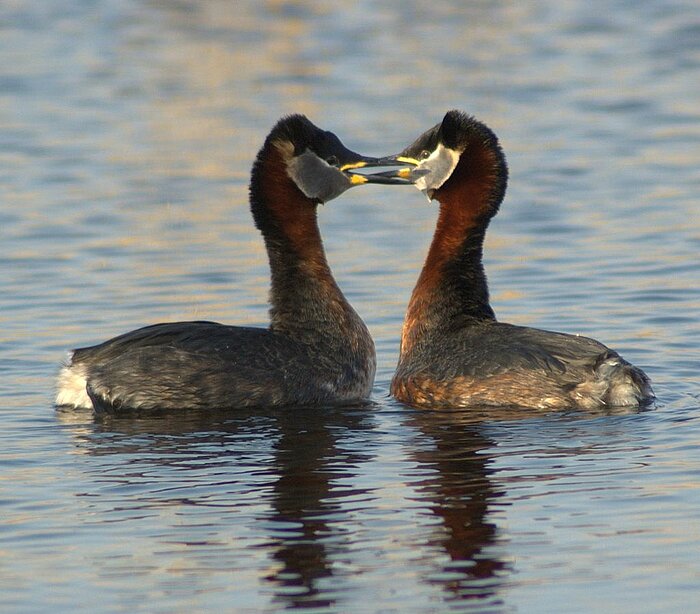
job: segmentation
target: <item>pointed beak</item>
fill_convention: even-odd
[[[358,162],[344,165],[339,169],[347,174],[353,184],[369,183],[395,185],[411,185],[415,179],[411,174],[414,166],[418,164],[417,160],[400,156],[389,156],[380,158],[364,158]],[[393,169],[375,172],[365,172],[367,168]]]

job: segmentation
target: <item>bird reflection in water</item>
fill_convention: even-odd
[[[277,442],[273,470],[278,476],[273,489],[272,510],[268,519],[272,526],[274,559],[279,565],[267,579],[281,589],[278,597],[290,606],[319,607],[334,605],[337,597],[330,584],[319,587],[319,581],[334,575],[331,559],[340,559],[352,539],[346,527],[349,513],[346,503],[348,497],[354,498],[365,494],[361,489],[341,486],[341,482],[354,483],[354,469],[368,460],[368,456],[357,449],[339,445],[340,441],[370,427],[371,422],[366,411],[349,411],[313,411],[312,419],[299,420],[299,416],[289,413],[279,415],[280,437]]]
[[[187,519],[193,506],[211,509],[195,517],[207,527],[198,535],[174,525],[159,533],[169,541],[206,549],[198,557],[222,572],[254,567],[262,593],[284,608],[336,607],[349,600],[354,575],[370,573],[383,561],[358,559],[358,517],[372,523],[384,478],[377,482],[365,477],[387,442],[371,409],[356,407],[266,412],[186,412],[155,416],[81,418],[73,412],[62,418],[75,434],[78,446],[92,456],[119,455],[119,460],[89,464],[94,473],[91,514],[95,515],[95,494],[106,493],[101,506],[107,519],[116,512],[126,519],[141,517],[143,511],[183,505],[179,518]],[[414,503],[408,506],[392,498],[391,503],[419,513],[416,524],[401,525],[371,544],[373,554],[379,548],[386,562],[409,553],[422,582],[442,588],[444,601],[468,600],[482,608],[498,607],[504,577],[510,573],[505,544],[497,525],[499,505],[507,506],[505,494],[494,475],[492,451],[495,447],[480,416],[473,412],[431,412],[404,409],[395,416],[399,448],[389,446],[399,464],[395,481]],[[113,483],[134,488],[129,496],[118,499],[119,511],[115,510]],[[492,408],[484,419],[500,420]],[[423,523],[426,513],[439,521]],[[394,517],[389,509],[379,520]],[[509,410],[504,420],[518,418]]]
[[[365,407],[269,411],[265,412],[170,412],[164,415],[102,416],[95,418],[70,412],[58,414],[66,424],[72,423],[79,447],[91,455],[117,454],[128,459],[105,470],[102,463],[98,468],[100,484],[111,477],[121,484],[135,483],[141,487],[133,508],[185,505],[216,506],[218,516],[211,526],[212,543],[220,544],[233,541],[229,537],[218,535],[232,531],[222,516],[227,508],[238,514],[247,506],[256,510],[256,516],[248,521],[267,535],[255,545],[274,561],[263,575],[273,592],[273,600],[287,607],[327,607],[336,604],[338,588],[322,581],[335,575],[332,560],[338,561],[353,538],[348,533],[348,498],[362,498],[363,490],[342,484],[354,484],[355,468],[369,459],[360,446],[342,445],[347,436],[364,441],[363,432],[372,428],[372,413]],[[240,485],[232,489],[233,481],[240,477],[238,465],[255,465],[254,482],[246,489],[251,495],[242,500]],[[191,488],[172,488],[172,497],[167,498],[164,483],[172,481],[174,469],[178,472],[178,484],[189,483]],[[215,482],[204,485],[208,471]],[[144,490],[144,476],[154,485]],[[199,495],[186,495],[188,490]]]
[[[436,412],[414,411],[407,416],[406,424],[421,434],[423,444],[416,447],[412,454],[427,476],[417,485],[418,499],[441,521],[430,539],[431,545],[439,547],[448,558],[439,571],[428,578],[429,582],[442,585],[447,592],[446,600],[470,599],[480,601],[484,607],[500,603],[498,592],[503,576],[509,573],[508,564],[503,560],[502,541],[492,514],[505,492],[494,484],[490,476],[493,472],[488,451],[494,449],[494,443],[484,435],[479,415],[469,412]]]

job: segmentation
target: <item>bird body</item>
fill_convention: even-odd
[[[281,119],[268,136],[253,165],[250,187],[251,212],[264,239],[271,268],[270,325],[268,329],[230,326],[211,322],[180,322],[153,325],[120,335],[96,346],[75,350],[59,375],[56,405],[92,408],[98,411],[129,409],[220,408],[255,406],[325,405],[367,400],[372,387],[376,364],[374,344],[366,326],[342,294],[328,266],[317,222],[317,204],[333,199],[352,186],[373,181],[346,172],[376,161],[347,150],[333,133],[318,129],[305,116],[294,115]],[[376,183],[402,183],[406,181],[377,178]]]
[[[374,375],[373,344],[358,316],[353,325],[359,346],[353,349],[341,335],[320,335],[316,333],[293,335],[262,328],[229,326],[213,322],[179,322],[152,325],[124,334],[98,345],[73,351],[70,368],[64,369],[57,405],[92,406],[95,410],[197,408],[332,404],[364,399],[369,395]]]
[[[421,407],[513,406],[536,409],[588,408],[604,406],[636,406],[654,398],[648,377],[609,348],[593,339],[498,322],[489,301],[488,285],[482,262],[483,242],[489,222],[497,212],[505,193],[508,174],[505,158],[496,136],[486,125],[459,111],[449,111],[440,124],[429,130],[397,156],[386,158],[416,164],[411,173],[415,185],[440,205],[437,225],[426,260],[409,302],[402,332],[399,362],[391,386],[391,392],[399,400]]]
[[[436,331],[434,342],[430,335],[420,339],[410,352],[403,354],[392,382],[392,393],[401,400],[413,405],[436,408],[486,406],[514,406],[540,409],[593,408],[603,406],[635,405],[648,388],[648,378],[616,353],[597,341],[589,338],[488,320],[463,322],[454,331]]]

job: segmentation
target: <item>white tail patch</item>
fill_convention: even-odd
[[[594,378],[583,382],[577,386],[574,392],[580,406],[590,408],[597,406],[621,407],[626,406],[636,406],[643,402],[648,401],[654,397],[650,384],[646,375],[617,355],[612,355],[603,360],[597,367],[594,374]]]
[[[56,406],[71,406],[77,408],[82,408],[91,409],[93,406],[92,402],[88,395],[86,390],[87,380],[85,369],[83,365],[73,365],[69,363],[67,366],[63,366],[58,376],[57,388],[58,388],[55,402]]]

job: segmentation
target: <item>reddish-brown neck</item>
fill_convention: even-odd
[[[317,220],[317,204],[310,199],[298,188],[287,174],[283,152],[272,144],[260,161],[259,181],[260,185],[260,202],[255,204],[265,210],[263,214],[268,218],[269,226],[261,229],[266,239],[284,241],[300,260],[306,262],[320,261],[325,265],[325,256]]]
[[[251,183],[251,204],[257,224],[265,239],[271,270],[271,326],[276,329],[315,326],[331,318],[344,319],[351,310],[333,277],[327,262],[317,221],[317,204],[303,193],[286,173],[285,152],[272,143],[259,156]]]
[[[484,235],[490,219],[497,209],[498,203],[494,203],[494,188],[499,180],[499,157],[490,149],[480,144],[469,146],[462,154],[459,162],[449,179],[435,192],[434,197],[440,204],[439,216],[431,245],[424,265],[410,300],[403,328],[401,353],[409,352],[423,334],[460,314],[472,315],[478,317],[493,318],[493,313],[488,303],[488,290],[481,260]]]

